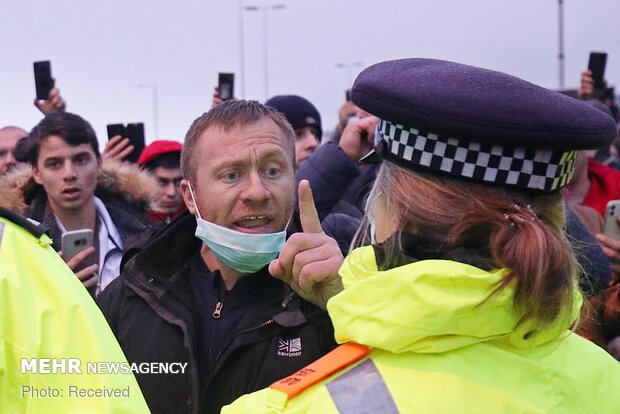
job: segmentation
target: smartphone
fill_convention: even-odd
[[[126,160],[137,164],[139,157],[145,146],[144,125],[143,123],[128,123],[125,130],[126,136],[130,141],[130,145],[134,146],[134,150],[126,158]]]
[[[345,95],[347,103],[349,101],[351,101],[351,89],[347,89]]]
[[[62,234],[61,241],[61,248],[64,260],[68,260],[83,250],[94,245],[93,232],[91,229],[81,229],[79,230],[68,231]]]
[[[605,87],[603,82],[606,63],[607,57],[607,53],[603,52],[591,52],[589,58],[588,69],[592,72],[593,85],[595,90],[601,90]]]
[[[234,73],[219,73],[218,80],[219,96],[223,101],[227,101],[233,99],[234,95]]]
[[[120,135],[124,137],[126,136],[124,124],[109,124],[106,126],[107,130],[108,140],[109,140],[118,135]]]
[[[620,240],[620,227],[618,224],[618,218],[620,215],[620,200],[612,200],[607,203],[606,209],[604,231],[605,235],[615,240]]]
[[[51,65],[50,61],[39,61],[33,63],[34,69],[35,82],[36,90],[36,95],[38,100],[44,100],[48,99],[50,91],[54,86],[54,81],[51,75]]]

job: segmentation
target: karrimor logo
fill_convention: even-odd
[[[302,355],[302,348],[301,339],[299,338],[285,339],[279,338],[279,342],[278,353],[279,356],[290,357],[296,357]]]

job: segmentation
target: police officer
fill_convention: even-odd
[[[0,207],[0,351],[0,410],[7,413],[28,412],[123,412],[140,413],[149,411],[133,373],[87,374],[87,363],[128,363],[104,318],[84,287],[51,246],[52,241],[45,233],[44,228],[11,211]],[[80,398],[80,393],[93,395],[97,392],[100,398]],[[105,390],[122,397],[115,398],[103,396]]]
[[[428,413],[617,412],[619,405],[620,367],[602,349],[571,332],[582,302],[577,286],[577,268],[574,254],[563,233],[564,211],[559,189],[567,184],[574,170],[577,150],[598,147],[613,140],[616,128],[611,118],[585,104],[505,74],[444,61],[424,59],[408,59],[379,63],[360,73],[353,88],[353,102],[380,119],[375,136],[375,154],[384,160],[370,194],[366,212],[376,244],[352,250],[339,270],[345,290],[328,300],[327,307],[340,347],[295,374],[273,384],[269,389],[245,396],[224,409],[222,413],[259,412],[381,413],[414,412]]]

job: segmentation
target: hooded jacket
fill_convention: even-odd
[[[345,290],[329,300],[327,306],[338,343],[353,342],[367,346],[371,349],[366,357],[291,397],[276,386],[242,397],[221,413],[352,413],[356,412],[407,413],[586,413],[616,413],[620,404],[620,368],[615,360],[598,347],[568,330],[580,310],[581,298],[577,293],[572,307],[550,324],[538,325],[524,320],[514,306],[514,285],[510,285],[494,295],[490,295],[505,274],[505,269],[487,270],[440,256],[430,257],[386,270],[378,270],[375,250],[370,246],[354,250],[345,260],[340,270]]]
[[[158,233],[145,249],[132,257],[125,265],[120,277],[115,280],[102,292],[97,301],[130,362],[179,362],[188,364],[188,368],[182,374],[136,375],[152,413],[218,413],[221,407],[243,394],[263,388],[276,380],[292,373],[334,348],[333,330],[327,314],[293,294],[287,284],[267,275],[263,281],[263,288],[255,294],[263,299],[239,322],[231,340],[217,356],[209,377],[203,384],[199,383],[197,357],[197,311],[189,275],[190,260],[203,244],[195,237],[196,221],[187,211]],[[284,356],[280,351],[291,344],[291,340],[298,340],[299,349]]]
[[[95,193],[103,202],[119,232],[124,250],[141,245],[155,229],[160,227],[149,220],[145,212],[155,194],[156,182],[146,173],[139,170],[137,166],[131,164],[112,161],[104,161],[98,177],[98,183]],[[53,241],[52,246],[56,251],[60,251],[61,231],[57,224],[53,213],[49,207],[46,193],[42,186],[35,183],[30,166],[23,166],[0,178],[0,207],[11,210],[37,221],[48,229],[48,234]]]

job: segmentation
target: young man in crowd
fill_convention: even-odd
[[[334,345],[331,325],[323,310],[327,299],[342,288],[339,279],[307,278],[306,274],[319,262],[336,270],[343,259],[337,243],[322,232],[307,182],[300,183],[300,219],[303,232],[293,234],[285,244],[287,227],[293,212],[295,201],[294,153],[295,135],[286,119],[277,111],[253,101],[227,101],[195,120],[185,138],[181,160],[184,177],[181,187],[188,212],[180,216],[125,264],[122,274],[97,299],[130,362],[189,362],[188,371],[179,374],[137,375],[138,380],[152,413],[217,413],[221,407],[243,394],[268,385],[330,350]]]
[[[315,106],[309,101],[301,96],[293,95],[277,95],[265,102],[265,105],[276,109],[284,115],[295,131],[295,168],[297,168],[317,149],[320,144],[322,136],[321,116]]]
[[[147,209],[147,213],[150,219],[154,221],[163,221],[168,223],[173,219],[186,210],[183,200],[180,185],[182,178],[182,174],[180,166],[180,160],[182,145],[178,141],[164,140],[159,140],[153,142],[144,148],[138,160],[138,164],[140,168],[149,172],[157,181],[157,192],[153,204]]]
[[[94,246],[75,255],[68,263],[93,296],[97,294],[118,276],[122,254],[129,248],[141,244],[155,228],[146,217],[145,208],[151,200],[151,192],[154,187],[151,177],[132,166],[113,163],[103,167],[94,130],[89,123],[77,115],[65,112],[58,112],[47,116],[35,126],[25,140],[20,141],[20,152],[26,156],[31,168],[25,168],[0,180],[0,205],[21,213],[45,225],[57,251],[61,249],[61,237],[67,230],[90,229],[94,234]]]

